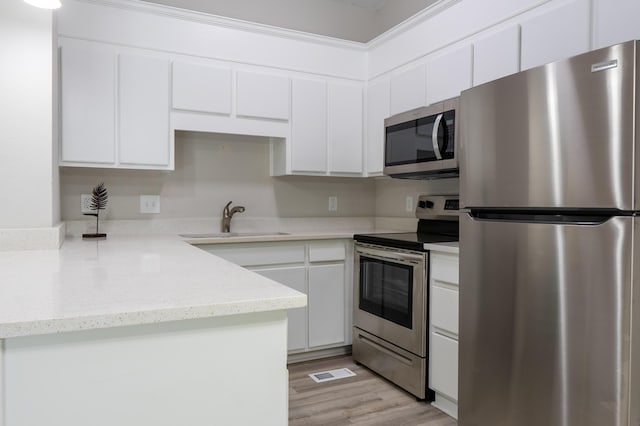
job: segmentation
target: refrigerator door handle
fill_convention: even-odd
[[[443,117],[443,113],[439,114],[438,114],[435,120],[432,133],[432,144],[436,158],[439,160],[442,160],[442,154],[441,154],[438,142],[438,136],[440,124]]]
[[[624,212],[617,212],[617,214],[592,212],[587,214],[574,212],[520,212],[516,213],[510,212],[499,212],[477,211],[471,210],[466,213],[473,219],[478,221],[501,222],[530,223],[571,225],[594,226],[601,225],[613,217],[618,216],[625,216]]]

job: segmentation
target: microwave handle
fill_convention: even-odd
[[[440,126],[441,121],[443,117],[443,114],[438,114],[435,120],[433,128],[432,137],[432,143],[435,155],[438,160],[442,160],[442,154],[441,154],[438,142],[438,134]]]

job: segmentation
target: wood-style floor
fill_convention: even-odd
[[[374,426],[456,426],[458,422],[427,403],[418,401],[411,395],[362,366],[355,364],[350,356],[345,356],[289,365],[289,426],[343,426],[351,425]],[[344,367],[351,369],[357,376],[317,384],[307,374]]]

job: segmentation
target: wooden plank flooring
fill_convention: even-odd
[[[355,364],[350,356],[345,356],[289,365],[289,426],[346,426],[351,425],[374,426],[456,426],[458,422],[427,403],[418,401],[411,395],[362,366]],[[357,376],[317,384],[307,374],[334,369],[348,367]]]

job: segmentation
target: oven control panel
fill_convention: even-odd
[[[440,219],[457,220],[459,213],[459,199],[458,195],[419,195],[415,214],[418,219]]]

